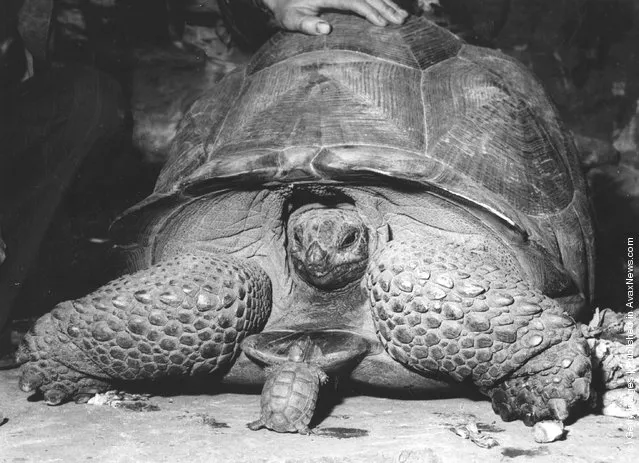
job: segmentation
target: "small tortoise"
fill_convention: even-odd
[[[494,409],[504,420],[523,419],[528,425],[547,418],[564,420],[572,407],[589,397],[591,365],[586,342],[573,320],[585,311],[593,288],[593,233],[586,188],[572,140],[540,85],[521,64],[498,52],[469,45],[425,18],[411,17],[401,26],[376,27],[358,17],[333,14],[329,19],[335,30],[321,38],[280,32],[258,51],[246,68],[230,73],[214,91],[196,101],[182,121],[168,161],[151,196],[121,217],[114,230],[128,255],[133,273],[111,282],[82,299],[62,303],[36,323],[20,349],[22,390],[43,392],[47,403],[56,404],[106,387],[115,380],[160,379],[169,376],[213,375],[234,383],[253,383],[257,366],[241,354],[240,344],[249,335],[280,330],[340,330],[354,332],[376,346],[348,372],[352,381],[387,388],[440,388],[453,381],[473,384],[492,399]]]
[[[265,427],[277,432],[298,432],[302,434],[309,434],[310,430],[308,426],[314,413],[320,386],[329,380],[327,374],[318,366],[312,363],[313,357],[320,357],[319,349],[308,337],[293,344],[289,351],[287,361],[278,366],[271,366],[266,369],[267,380],[263,388],[261,399],[261,417],[257,420],[246,425],[252,430],[257,430]]]

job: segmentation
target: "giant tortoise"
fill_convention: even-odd
[[[329,18],[335,29],[329,36],[312,37],[279,32],[253,56],[247,67],[228,74],[214,91],[195,102],[182,121],[168,161],[151,196],[125,213],[113,229],[128,257],[132,273],[112,281],[84,298],[63,302],[36,322],[20,348],[22,390],[43,392],[46,403],[55,404],[105,389],[115,381],[205,375],[237,382],[254,380],[241,346],[247,336],[276,332],[311,333],[347,331],[367,340],[370,353],[349,369],[353,381],[398,389],[424,381],[466,382],[490,397],[495,411],[505,420],[522,419],[527,425],[546,418],[566,419],[574,406],[589,397],[591,366],[586,343],[575,324],[593,290],[593,234],[589,204],[574,145],[542,87],[521,64],[496,51],[471,46],[424,18],[410,17],[403,25],[381,28],[355,16],[335,14]]]

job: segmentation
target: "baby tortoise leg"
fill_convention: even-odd
[[[308,420],[303,420],[298,423],[297,430],[299,434],[303,435],[307,435],[314,434],[314,430],[309,427],[311,421],[315,412],[319,396],[320,390],[322,389],[318,388],[317,393],[312,399],[313,403],[311,407],[309,407],[308,414]],[[314,365],[308,366],[317,376],[319,386],[324,386],[329,380],[329,376],[319,367]]]
[[[113,381],[149,379],[153,380],[169,376],[222,375],[230,368],[240,352],[240,343],[247,335],[262,331],[271,311],[271,283],[264,271],[253,263],[218,255],[186,253],[133,274],[116,279],[83,298],[58,304],[52,311],[39,319],[26,336],[18,351],[18,361],[23,363],[19,387],[26,392],[42,391],[48,404],[58,404],[74,398],[81,400],[88,394],[105,390]]]
[[[444,374],[458,381],[469,379],[491,398],[494,410],[505,420],[522,419],[528,425],[547,418],[565,419],[575,403],[588,398],[591,375],[591,366],[585,341],[573,320],[565,315],[557,303],[531,287],[523,279],[517,266],[505,257],[490,253],[486,244],[478,243],[473,245],[433,240],[417,246],[393,241],[370,264],[367,277],[372,312],[379,336],[391,357],[410,368],[426,374]]]
[[[256,420],[247,424],[247,427],[251,430],[255,431],[267,427],[267,423],[270,417],[267,413],[270,413],[270,404],[268,404],[269,396],[266,392],[272,389],[275,382],[278,369],[278,367],[272,365],[266,367],[264,371],[266,379],[262,389],[262,393],[260,399],[260,417]]]
[[[329,377],[320,367],[315,367],[314,365],[313,369],[314,368],[318,376],[319,383],[320,385],[324,385],[328,382],[330,378]]]
[[[266,427],[266,422],[261,416],[260,418],[254,421],[247,424],[247,427],[251,430],[256,431],[265,427]]]
[[[313,432],[309,427],[308,425],[303,425],[305,424],[300,423],[297,428],[298,433],[301,435],[308,435],[313,434]]]

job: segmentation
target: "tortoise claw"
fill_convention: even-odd
[[[73,400],[78,404],[82,404],[86,403],[95,395],[104,391],[98,387],[86,387],[80,389],[74,396]]]
[[[66,401],[67,397],[68,397],[68,393],[60,389],[54,388],[55,389],[50,389],[44,392],[44,400],[47,405],[55,406],[61,404]]]
[[[511,419],[521,418],[527,426],[531,426],[540,420],[555,419],[563,422],[569,417],[570,411],[580,402],[587,400],[589,395],[588,387],[591,376],[590,367],[581,349],[582,339],[575,337],[555,346],[532,359],[511,377],[491,388],[485,388],[483,392],[491,397],[494,410],[506,421],[505,415]]]
[[[493,407],[494,411],[499,415],[504,422],[508,422],[516,420],[517,416],[513,412],[510,406],[506,403],[501,403]]]
[[[32,369],[26,369],[22,374],[19,380],[19,385],[20,389],[24,392],[34,392],[43,384],[45,379],[43,374]]]
[[[247,424],[246,426],[251,430],[256,431],[264,427],[265,427],[265,423],[262,419],[258,419],[258,420],[248,423]]]
[[[96,393],[108,389],[108,384],[104,379],[96,378],[72,369],[53,359],[40,356],[39,360],[31,360],[22,366],[19,382],[20,389],[25,392],[41,392],[47,405],[59,405],[69,400],[75,400],[83,395]]]
[[[92,394],[77,394],[74,398],[74,402],[77,404],[85,404],[92,398]]]
[[[548,406],[555,418],[556,419],[563,422],[564,420],[568,418],[569,414],[568,406],[566,400],[562,399],[555,398],[548,401]]]
[[[522,411],[522,421],[524,422],[525,426],[530,427],[534,426],[539,420],[536,415],[532,410],[532,406],[526,406]]]

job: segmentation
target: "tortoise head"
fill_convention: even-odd
[[[321,348],[314,343],[309,336],[304,336],[291,345],[288,352],[288,360],[294,362],[309,362],[320,359],[323,355]]]
[[[356,209],[313,205],[296,211],[289,217],[287,230],[288,252],[296,273],[307,283],[322,290],[332,290],[342,288],[362,278],[367,267],[369,255],[369,242],[368,229]]]

